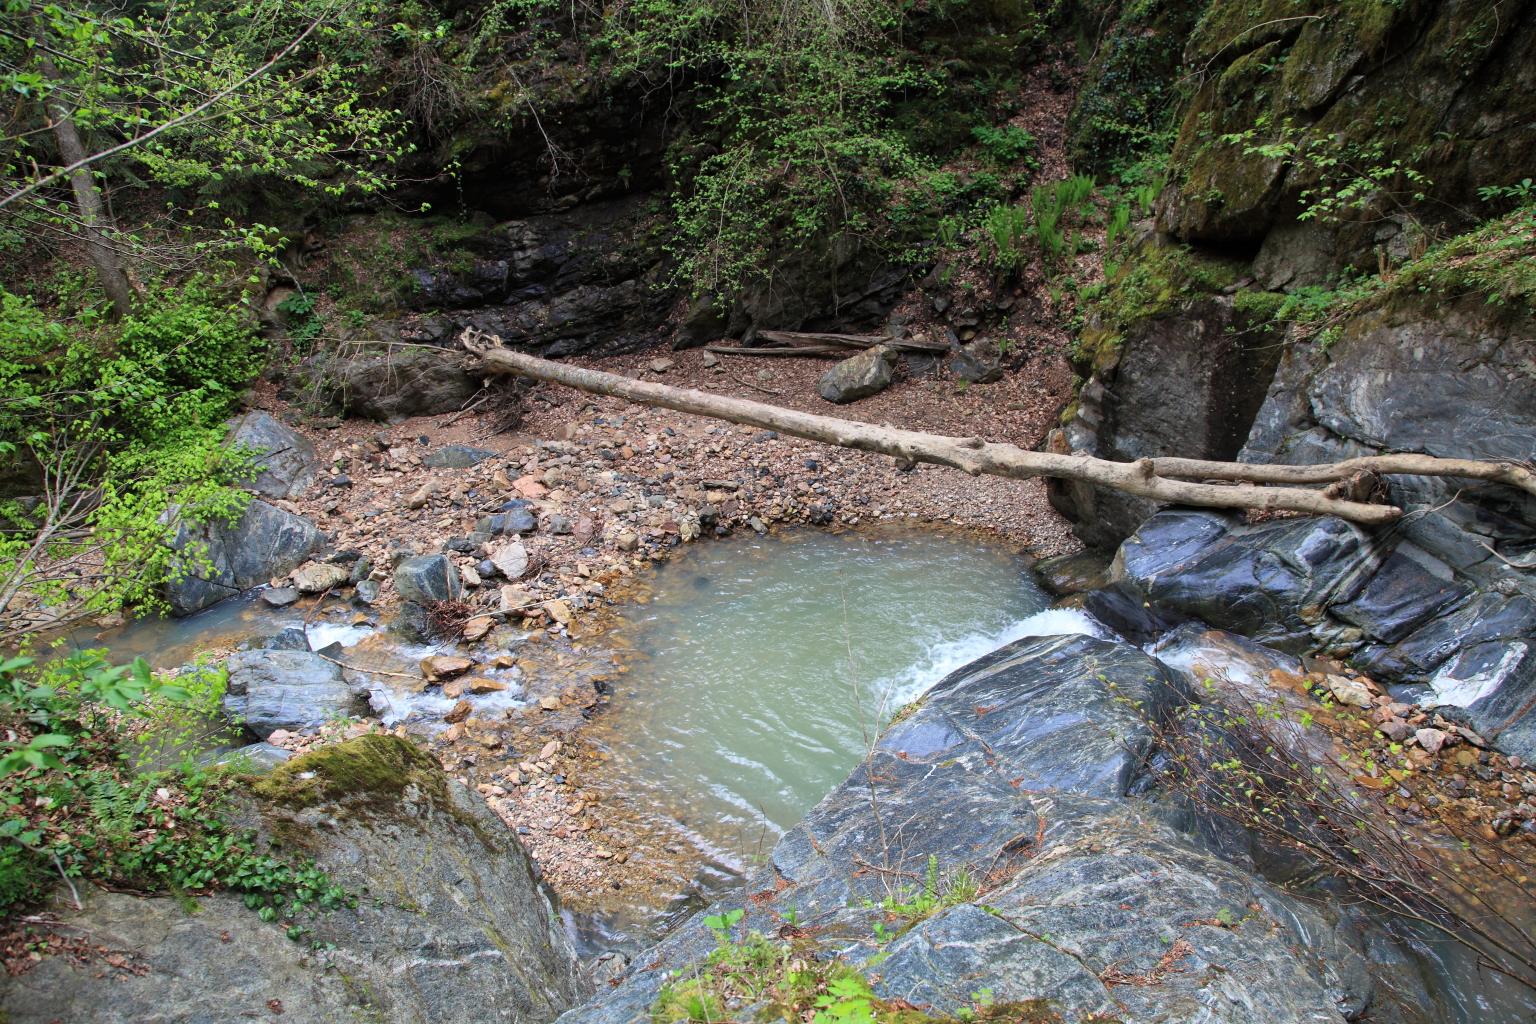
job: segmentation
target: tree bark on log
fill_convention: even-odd
[[[758,332],[757,337],[770,342],[782,343],[793,346],[830,346],[863,349],[884,345],[899,351],[938,353],[948,352],[950,346],[946,343],[907,338],[901,339],[876,335],[855,335],[814,332],[765,331]]]
[[[87,253],[96,270],[99,281],[110,302],[113,319],[127,316],[132,310],[133,289],[120,257],[109,239],[111,221],[91,170],[82,164],[86,157],[86,150],[68,103],[59,94],[45,94],[43,106],[62,161],[67,166],[76,167],[68,175],[76,206],[80,233]],[[48,52],[48,40],[39,27],[34,37],[39,50],[39,64],[45,79],[56,84],[61,77]]]
[[[1292,486],[1257,486],[1263,484],[1319,483],[1346,480],[1361,472],[1464,477],[1506,483],[1536,495],[1536,474],[1517,464],[1446,459],[1420,455],[1382,455],[1317,466],[1271,466],[1178,459],[1143,459],[1128,463],[1023,449],[1011,444],[919,432],[807,413],[755,401],[669,386],[551,361],[505,348],[496,337],[468,329],[460,342],[477,358],[480,373],[513,374],[691,414],[715,418],[908,461],[947,466],[974,475],[988,474],[1022,480],[1042,476],[1089,482],[1160,502],[1215,508],[1273,510],[1336,516],[1368,527],[1389,524],[1402,516],[1401,508],[1332,496],[1324,491]]]

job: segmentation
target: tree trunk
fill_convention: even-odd
[[[110,219],[90,168],[83,165],[69,175],[83,239],[89,257],[96,270],[101,286],[111,302],[113,316],[119,318],[131,312],[133,290],[121,260],[109,241]],[[63,165],[67,167],[85,160],[87,154],[68,103],[54,93],[44,100],[44,107]],[[38,31],[38,62],[43,75],[51,84],[62,79],[46,49],[46,38]]]
[[[479,371],[494,374],[515,374],[687,413],[712,417],[850,448],[961,469],[971,475],[988,474],[1023,479],[1040,476],[1088,481],[1160,502],[1218,508],[1276,510],[1332,515],[1367,526],[1390,524],[1403,514],[1397,507],[1353,500],[1337,488],[1318,490],[1287,486],[1254,486],[1261,483],[1348,482],[1365,472],[1464,477],[1502,483],[1536,494],[1536,474],[1517,464],[1436,458],[1422,455],[1388,455],[1315,466],[1268,466],[1175,459],[1143,459],[1127,464],[1083,456],[1031,451],[1011,445],[911,431],[800,412],[755,401],[668,386],[550,361],[508,349],[497,338],[470,329],[461,336],[462,344],[479,359]]]

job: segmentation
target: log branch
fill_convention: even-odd
[[[948,352],[950,347],[947,343],[913,338],[896,338],[880,335],[857,335],[814,332],[759,331],[757,337],[769,342],[794,346],[852,348],[865,349],[880,345],[884,345],[896,350],[942,354]]]
[[[1128,463],[1023,449],[1013,445],[898,429],[823,416],[739,398],[663,385],[556,362],[507,349],[494,337],[470,328],[460,340],[479,361],[479,370],[491,374],[513,374],[691,414],[717,418],[848,448],[959,469],[971,475],[986,474],[1018,479],[1043,476],[1089,482],[1160,502],[1207,507],[1288,511],[1335,516],[1364,525],[1383,525],[1401,518],[1401,508],[1349,499],[1350,488],[1315,490],[1290,485],[1349,481],[1354,477],[1393,474],[1469,478],[1508,485],[1536,495],[1536,474],[1518,463],[1440,458],[1421,454],[1387,454],[1312,466],[1231,463],[1177,458],[1146,458]]]

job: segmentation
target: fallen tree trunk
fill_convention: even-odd
[[[886,336],[868,335],[855,335],[814,332],[760,331],[756,336],[767,341],[791,345],[830,346],[865,349],[881,345],[902,351],[942,353],[949,351],[949,345],[943,342],[925,341],[913,338],[899,339]]]
[[[1515,464],[1439,459],[1429,456],[1381,456],[1319,466],[1269,466],[1173,459],[1143,459],[1129,463],[1022,449],[1010,444],[918,432],[802,412],[750,400],[663,385],[543,359],[503,347],[498,339],[470,328],[460,340],[478,359],[478,370],[490,374],[513,374],[682,412],[731,421],[848,448],[959,469],[971,475],[987,474],[1019,479],[1044,476],[1090,482],[1160,502],[1218,508],[1274,510],[1331,515],[1365,525],[1384,525],[1401,517],[1401,508],[1333,496],[1323,491],[1291,486],[1255,486],[1259,484],[1340,481],[1366,470],[1440,476],[1463,476],[1509,483],[1536,495],[1536,475]],[[1210,479],[1234,481],[1229,483],[1206,483]]]
[[[790,347],[746,347],[740,346],[706,345],[705,351],[722,355],[762,357],[796,357],[831,356],[840,358],[848,356],[848,349],[834,346],[809,345]]]

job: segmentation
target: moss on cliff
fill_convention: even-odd
[[[394,806],[407,797],[426,797],[448,805],[447,778],[431,755],[405,739],[372,733],[344,743],[318,749],[288,761],[253,783],[252,792],[261,800],[280,807],[295,809],[326,803],[382,809]]]
[[[1421,0],[1213,0],[1191,34],[1185,57],[1200,83],[1184,112],[1170,162],[1171,189],[1162,206],[1163,226],[1183,239],[1258,240],[1273,226],[1303,215],[1334,224],[1341,263],[1373,270],[1383,218],[1462,231],[1478,217],[1478,188],[1500,183],[1536,144],[1536,102],[1526,70],[1536,50],[1529,0],[1502,12],[1485,3]]]
[[[1074,343],[1074,359],[1092,370],[1104,369],[1115,364],[1124,335],[1139,322],[1172,313],[1203,297],[1219,293],[1238,282],[1244,263],[1203,253],[1186,246],[1145,245],[1134,254],[1098,297],[1089,303],[1084,326]]]
[[[1186,37],[1199,17],[1204,4],[1162,0],[1137,0],[1124,6],[1110,30],[1094,42],[1094,52],[1069,123],[1069,155],[1078,170],[1107,173],[1152,151],[1165,151],[1171,143],[1179,93],[1179,68]]]

